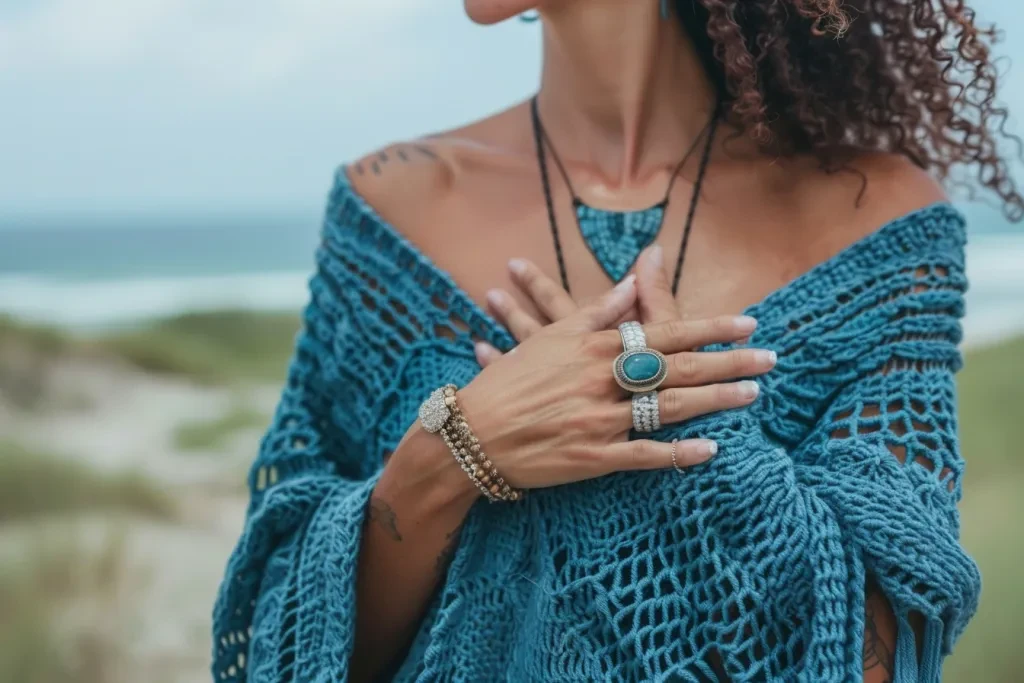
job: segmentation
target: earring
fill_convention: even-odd
[[[660,7],[661,15],[663,19],[668,19],[670,12],[670,5],[669,0],[660,0]]]

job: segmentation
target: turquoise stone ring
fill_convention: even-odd
[[[637,432],[646,433],[656,431],[661,428],[660,417],[660,406],[656,389],[667,377],[667,361],[661,353],[648,347],[642,325],[635,321],[628,321],[619,325],[618,329],[622,340],[624,352],[617,357],[613,364],[613,375],[617,383],[626,390],[632,393],[631,403],[634,428]]]
[[[651,391],[660,386],[667,376],[667,363],[665,357],[658,351],[648,348],[640,348],[625,351],[614,360],[613,373],[616,381],[622,388],[634,393]]]
[[[641,351],[634,354],[623,360],[623,373],[628,380],[634,382],[645,382],[650,380],[656,376],[661,368],[661,360],[653,353]]]

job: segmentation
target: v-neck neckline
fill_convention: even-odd
[[[808,283],[820,278],[843,263],[873,249],[876,243],[886,243],[929,214],[953,219],[959,227],[962,240],[966,222],[963,214],[947,200],[940,200],[908,212],[892,219],[813,266],[744,308],[738,315],[745,315],[760,319],[759,312],[771,309],[776,302],[792,294],[806,289]],[[461,307],[473,313],[483,324],[472,330],[479,337],[500,347],[511,348],[516,343],[507,330],[460,286],[452,275],[438,265],[399,230],[382,217],[377,211],[353,186],[346,167],[342,166],[337,171],[332,195],[339,204],[339,197],[350,200],[362,215],[385,232],[423,266],[429,270],[451,290]],[[903,252],[908,252],[917,245],[904,234],[897,244]],[[763,324],[754,335],[763,330]]]

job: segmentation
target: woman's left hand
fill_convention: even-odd
[[[518,258],[509,263],[512,280],[533,303],[540,313],[540,318],[526,311],[511,294],[499,289],[492,290],[487,294],[488,307],[493,316],[508,328],[515,339],[520,343],[547,325],[571,315],[578,309],[578,305],[563,288],[532,263]],[[679,318],[680,314],[670,288],[663,265],[663,252],[661,246],[653,246],[645,250],[638,260],[636,269],[638,298],[636,311],[626,319],[636,319],[644,324],[665,322]],[[475,348],[478,361],[483,368],[501,358],[502,352],[489,344],[480,341]]]

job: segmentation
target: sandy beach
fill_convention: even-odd
[[[132,669],[163,673],[158,680],[178,683],[208,680],[209,614],[227,556],[241,529],[246,501],[244,478],[263,428],[238,429],[217,450],[183,452],[175,443],[175,432],[181,425],[205,420],[228,411],[239,399],[236,389],[199,386],[185,380],[151,375],[112,361],[68,359],[49,368],[46,392],[57,407],[29,412],[20,411],[0,400],[0,434],[34,451],[56,454],[105,471],[134,471],[159,484],[177,503],[173,520],[154,520],[130,514],[84,514],[56,522],[74,538],[101,537],[112,532],[118,533],[125,584],[136,587],[130,598],[79,607],[96,611],[102,620],[83,619],[83,627],[91,629],[100,622],[107,631],[103,637],[116,644],[114,665],[126,681]],[[276,400],[277,386],[247,388],[244,401],[254,410],[269,417]],[[13,523],[0,532],[0,548],[17,546],[24,529]]]

